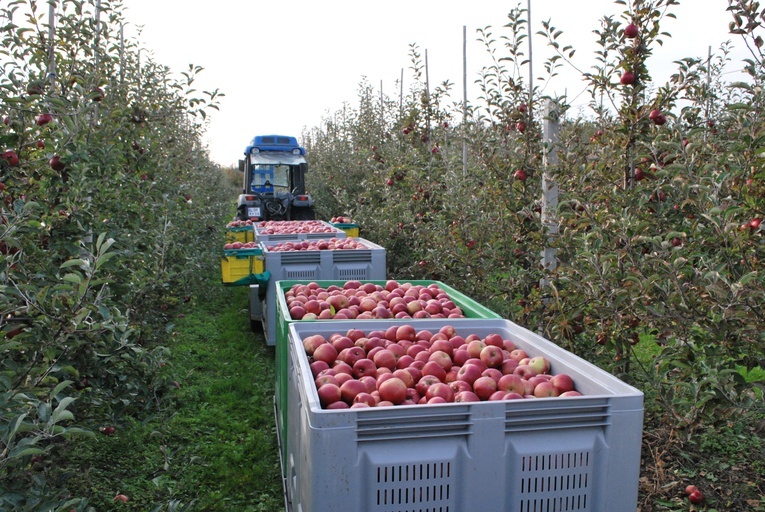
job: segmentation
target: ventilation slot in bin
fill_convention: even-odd
[[[379,466],[377,470],[376,495],[376,511],[383,512],[454,512],[452,501],[454,481],[451,461],[440,461],[427,463]]]
[[[522,457],[519,470],[520,482],[520,512],[550,512],[589,511],[591,505],[589,497],[591,493],[592,477],[592,454],[586,450],[556,454],[530,455]]]

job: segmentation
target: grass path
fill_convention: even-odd
[[[176,511],[279,512],[284,506],[273,410],[274,376],[274,349],[266,346],[261,334],[249,330],[246,287],[224,287],[212,284],[210,290],[180,313],[172,333],[173,341],[167,344],[173,352],[167,370],[179,387],[165,405],[165,412],[147,420],[119,426],[114,436],[102,436],[80,443],[72,456],[81,461],[82,471],[71,480],[70,487],[89,497],[89,505],[98,511],[107,510]],[[112,499],[119,493],[125,494],[131,501],[117,505]]]

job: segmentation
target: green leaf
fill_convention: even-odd
[[[69,420],[73,420],[75,416],[71,412],[65,409],[77,398],[71,397],[65,397],[59,404],[54,411],[48,424],[49,425],[54,425],[61,421]]]
[[[76,284],[78,284],[82,283],[82,276],[78,274],[73,273],[69,273],[65,275],[64,274],[63,279],[64,281]]]

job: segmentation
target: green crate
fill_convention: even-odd
[[[282,455],[285,455],[284,448],[287,432],[288,356],[288,329],[291,322],[299,323],[318,322],[324,324],[346,320],[292,320],[289,316],[285,295],[285,291],[297,284],[307,284],[315,281],[322,289],[334,285],[342,287],[347,281],[333,280],[305,281],[301,280],[284,280],[275,282],[276,290],[276,337],[275,348],[276,370],[275,400],[277,427],[282,440]],[[401,280],[400,283],[408,283],[426,286],[433,284],[438,285],[463,312],[466,318],[481,319],[501,319],[500,315],[473,300],[462,293],[440,281],[424,280]],[[405,318],[407,319],[388,319],[392,322],[415,323],[421,319]],[[360,280],[361,284],[370,283],[378,284],[384,287],[386,280]],[[376,320],[356,320],[361,324],[365,322],[372,322]]]

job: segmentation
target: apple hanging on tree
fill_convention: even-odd
[[[631,71],[627,71],[621,75],[620,81],[622,85],[630,85],[634,83],[636,79],[635,74]]]
[[[632,39],[633,39],[638,36],[639,31],[637,25],[633,24],[635,23],[631,23],[626,26],[624,30],[624,34],[625,38]]]
[[[5,159],[9,166],[14,167],[19,165],[19,160],[18,156],[15,151],[8,150],[1,154],[3,159]]]
[[[523,169],[519,169],[515,171],[514,175],[513,175],[516,180],[521,181],[525,181],[528,177],[526,173]]]

